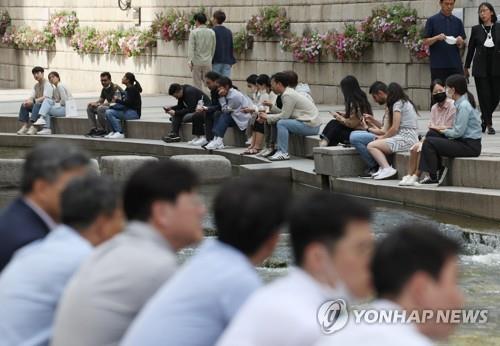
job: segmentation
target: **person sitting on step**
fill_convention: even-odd
[[[192,133],[195,138],[187,143],[192,144],[201,137],[205,135],[205,131],[203,127],[193,121],[193,117],[197,107],[210,103],[209,97],[201,90],[190,85],[182,85],[174,83],[169,86],[169,95],[175,97],[178,103],[175,107],[164,108],[165,112],[171,116],[172,126],[170,134],[162,138],[165,143],[180,142],[181,140],[179,133],[182,123],[192,122],[193,124]]]
[[[109,106],[113,101],[114,96],[122,96],[123,90],[119,85],[112,83],[111,74],[108,72],[102,72],[100,75],[100,80],[102,88],[98,101],[89,103],[87,109],[87,114],[91,127],[90,131],[84,136],[95,137],[102,137],[106,135],[111,131],[107,125],[105,113]]]
[[[418,136],[417,112],[414,104],[405,93],[402,87],[396,83],[391,83],[388,87],[387,107],[388,107],[388,120],[389,127],[386,133],[368,144],[368,150],[371,155],[377,162],[379,166],[379,170],[373,175],[373,179],[380,180],[387,179],[393,177],[397,174],[397,170],[390,165],[386,156],[394,153],[407,151],[419,141]]]
[[[282,109],[280,113],[276,114],[268,114],[264,112],[259,112],[259,118],[264,120],[268,123],[277,123],[277,133],[278,151],[272,156],[268,158],[272,161],[290,160],[290,156],[288,150],[289,133],[304,136],[318,135],[320,129],[321,121],[319,117],[319,111],[315,104],[309,99],[290,87],[290,76],[282,72],[272,76],[271,81],[272,90],[276,94],[281,95],[282,103]]]
[[[51,117],[66,117],[66,101],[72,97],[72,96],[68,88],[60,82],[60,77],[57,71],[53,71],[49,73],[48,78],[50,82],[54,87],[53,98],[46,98],[42,103],[39,113],[40,118],[33,124],[36,126],[40,125],[44,128],[36,134],[41,135],[52,135],[51,124]]]
[[[141,85],[136,79],[134,74],[130,72],[127,72],[122,79],[122,84],[126,85],[123,99],[119,99],[117,96],[113,97],[113,102],[110,106],[110,108],[105,111],[107,121],[112,131],[104,138],[115,139],[121,139],[125,138],[121,123],[122,120],[131,120],[140,119],[141,115],[142,101],[141,97],[142,89]]]
[[[429,124],[429,130],[424,138],[418,143],[413,146],[410,151],[410,156],[408,174],[404,176],[399,185],[402,186],[414,186],[418,181],[420,174],[418,169],[422,146],[425,139],[426,138],[438,136],[439,137],[444,137],[444,135],[434,129],[444,130],[452,127],[456,111],[453,100],[447,97],[445,90],[445,83],[437,78],[431,84],[432,99],[434,104],[431,109],[431,118]]]
[[[361,90],[358,80],[353,76],[347,76],[340,82],[341,90],[344,96],[345,112],[341,112],[329,113],[335,118],[326,125],[320,137],[321,139],[320,146],[336,146],[340,143],[345,144],[349,144],[349,137],[352,131],[357,130],[363,130],[362,120],[365,113],[372,114],[372,109],[370,104],[368,101],[366,93]]]
[[[253,104],[250,98],[243,94],[238,90],[234,88],[231,79],[222,76],[217,82],[218,87],[219,99],[221,106],[221,113],[215,121],[214,130],[214,139],[204,147],[208,150],[215,150],[224,148],[223,138],[228,127],[236,127],[241,131],[245,131],[248,125],[251,115],[242,111],[244,109],[249,107]]]
[[[258,118],[258,113],[261,111],[268,113],[270,112],[270,107],[265,105],[264,102],[269,102],[275,104],[276,96],[271,89],[271,81],[269,76],[265,74],[261,74],[257,79],[258,95],[257,103],[252,107],[245,109],[244,112],[252,114],[247,131],[247,135],[252,140],[246,151],[241,154],[246,155],[254,155],[259,153],[262,149],[264,138],[264,120]]]
[[[456,113],[452,129],[443,129],[436,127],[431,127],[431,129],[439,132],[445,136],[427,137],[422,146],[421,158],[419,166],[421,172],[427,173],[420,182],[420,184],[441,184],[446,176],[447,168],[442,166],[442,157],[479,157],[482,147],[481,142],[482,132],[480,115],[476,109],[476,105],[474,97],[468,90],[466,77],[457,74],[449,77],[446,81],[446,94],[455,101]]]
[[[43,101],[47,98],[53,98],[53,88],[49,81],[44,78],[44,69],[38,65],[32,69],[33,78],[38,82],[34,86],[30,97],[24,101],[20,108],[18,119],[24,125],[17,132],[18,135],[33,135],[37,133],[36,129],[32,124],[37,121],[39,116],[38,114]]]

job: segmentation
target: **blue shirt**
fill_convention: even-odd
[[[225,64],[234,65],[236,62],[233,52],[233,36],[231,31],[225,27],[221,25],[217,25],[211,29],[215,32],[216,40],[216,44],[215,51],[213,59],[213,64]]]
[[[455,102],[456,112],[453,127],[444,131],[443,134],[449,138],[456,139],[460,138],[475,139],[481,139],[482,135],[481,121],[479,113],[476,109],[473,108],[468,99],[468,95],[464,95]]]
[[[449,16],[445,16],[441,11],[439,13],[429,18],[426,23],[424,37],[426,38],[430,38],[443,33],[447,36],[451,36],[456,37],[460,36],[465,40],[466,36],[463,23],[460,19],[453,15]],[[457,45],[450,45],[443,41],[439,41],[430,46],[430,56],[431,68],[441,69],[452,68],[462,68],[462,63],[459,49]]]
[[[8,346],[48,345],[51,335],[53,321],[57,304],[68,281],[83,261],[92,251],[92,245],[75,231],[66,226],[62,225],[52,231],[46,238],[30,244],[18,250],[12,260],[2,273],[0,277],[0,345]]]
[[[207,240],[199,251],[170,281],[166,283],[148,303],[131,326],[121,344],[127,346],[154,346],[161,345],[190,346],[201,346],[214,345],[217,340],[233,317],[252,292],[259,288],[262,284],[253,265],[246,256],[234,248],[219,241]]]

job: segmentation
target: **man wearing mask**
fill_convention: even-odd
[[[371,293],[371,277],[369,269],[373,245],[373,237],[370,222],[371,213],[367,208],[350,198],[323,191],[319,191],[301,198],[291,209],[289,223],[290,236],[296,265],[287,276],[261,289],[250,297],[218,342],[217,346],[268,346],[283,345],[292,346],[313,345],[322,335],[317,319],[317,311],[326,300],[341,298],[347,299],[367,298]]]

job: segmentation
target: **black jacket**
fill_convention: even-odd
[[[221,106],[219,101],[220,97],[217,88],[215,89],[210,91],[211,93],[210,97],[211,97],[210,103],[206,105],[208,114],[209,113],[213,113],[221,110]]]
[[[487,35],[481,25],[477,25],[472,27],[466,59],[465,68],[470,68],[472,61],[473,63],[472,76],[481,78],[488,77],[487,54],[487,48],[483,46],[486,39]],[[491,71],[493,76],[500,76],[500,23],[495,23],[492,28],[492,37],[495,44],[492,62],[492,67]]]
[[[140,92],[137,86],[133,85],[134,86],[127,87],[125,90],[126,95],[124,99],[125,100],[117,100],[116,102],[125,106],[126,108],[136,110],[137,113],[140,119],[141,115],[142,101]]]
[[[189,85],[183,85],[183,96],[178,100],[178,104],[171,109],[175,111],[175,116],[183,116],[190,113],[194,113],[200,99],[203,99],[205,105],[207,105],[211,102],[207,95],[197,88]]]
[[[46,223],[35,213],[31,207],[26,204],[22,198],[18,198],[4,209],[0,215],[0,273],[7,264],[16,250],[38,239],[45,237],[50,230]]]

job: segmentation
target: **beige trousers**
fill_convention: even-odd
[[[205,74],[211,71],[212,69],[212,65],[194,65],[193,68],[192,72],[193,76],[193,83],[195,87],[201,90],[203,90],[205,86]]]

